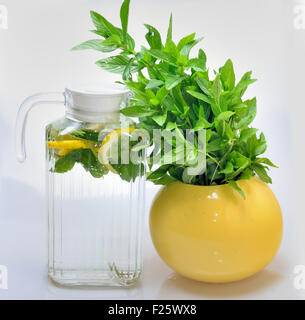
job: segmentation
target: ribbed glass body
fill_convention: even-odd
[[[62,156],[62,150],[49,147],[47,142],[47,171],[49,254],[48,269],[49,277],[57,283],[64,285],[101,286],[129,286],[134,284],[141,274],[142,264],[142,228],[145,193],[145,172],[139,166],[139,173],[130,181],[123,180],[118,173],[105,170],[102,177],[94,177],[82,162],[76,162],[70,170],[63,172],[70,163],[58,165],[58,161]],[[80,141],[69,134],[81,130],[102,130],[111,128],[115,129],[120,126],[119,122],[102,123],[96,124],[77,121],[65,118],[48,125],[46,131],[47,141],[66,141],[70,139]]]

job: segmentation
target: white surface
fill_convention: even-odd
[[[9,30],[0,30],[0,138],[1,142],[0,173],[0,265],[7,265],[9,273],[9,290],[0,290],[0,299],[57,299],[80,298],[189,299],[230,298],[234,299],[305,298],[305,291],[293,289],[294,265],[305,265],[305,244],[304,183],[305,178],[304,161],[304,120],[305,116],[303,78],[305,46],[305,29],[294,29],[294,6],[305,1],[301,0],[189,0],[186,5],[185,0],[132,0],[130,30],[138,44],[143,44],[146,30],[141,24],[148,23],[159,28],[163,35],[166,31],[170,11],[174,13],[174,34],[176,39],[196,31],[198,36],[205,36],[201,46],[206,51],[211,69],[221,66],[228,57],[232,58],[238,77],[250,69],[259,81],[249,89],[248,97],[258,96],[258,114],[254,125],[265,133],[268,143],[268,156],[281,168],[272,170],[273,189],[281,205],[284,218],[284,237],[280,251],[270,266],[257,275],[244,281],[223,285],[209,285],[187,280],[176,275],[160,260],[153,248],[147,231],[144,254],[145,262],[142,280],[136,288],[127,290],[74,290],[57,288],[50,284],[46,277],[46,221],[44,189],[44,125],[65,113],[62,106],[39,108],[31,112],[27,134],[28,161],[22,166],[16,163],[13,139],[14,124],[18,106],[24,98],[36,92],[49,91],[63,91],[68,82],[106,82],[120,78],[98,69],[93,62],[107,55],[94,52],[69,52],[70,48],[90,37],[88,30],[92,28],[88,10],[94,10],[104,13],[112,22],[119,23],[119,7],[122,0],[44,0],[0,0],[9,10]],[[156,188],[149,185],[146,215]]]

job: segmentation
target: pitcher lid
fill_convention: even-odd
[[[110,115],[115,113],[118,114],[121,108],[127,105],[130,90],[122,85],[116,84],[102,84],[91,84],[71,85],[66,87],[65,93],[67,113],[81,120],[88,121],[97,121],[100,116]]]

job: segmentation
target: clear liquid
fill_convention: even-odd
[[[135,182],[125,182],[117,175],[110,172],[102,178],[98,179],[94,178],[79,165],[77,164],[72,170],[64,174],[48,172],[47,186],[49,197],[48,203],[49,225],[49,258],[48,269],[49,277],[58,284],[67,285],[100,286],[129,286],[134,284],[141,274],[142,264],[141,244],[142,240],[142,219],[144,212],[144,178],[138,177]],[[49,168],[54,167],[54,160],[49,162]]]

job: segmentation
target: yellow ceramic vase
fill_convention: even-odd
[[[198,186],[185,184],[178,182],[163,187],[157,195],[152,206],[150,217],[150,227],[152,239],[155,247],[161,258],[176,272],[186,277],[196,280],[215,283],[229,282],[243,279],[256,273],[269,264],[277,252],[281,242],[283,225],[281,210],[277,200],[270,188],[264,183],[254,177],[249,180],[238,181],[238,185],[242,188],[246,196],[245,200],[230,185],[208,186]]]

